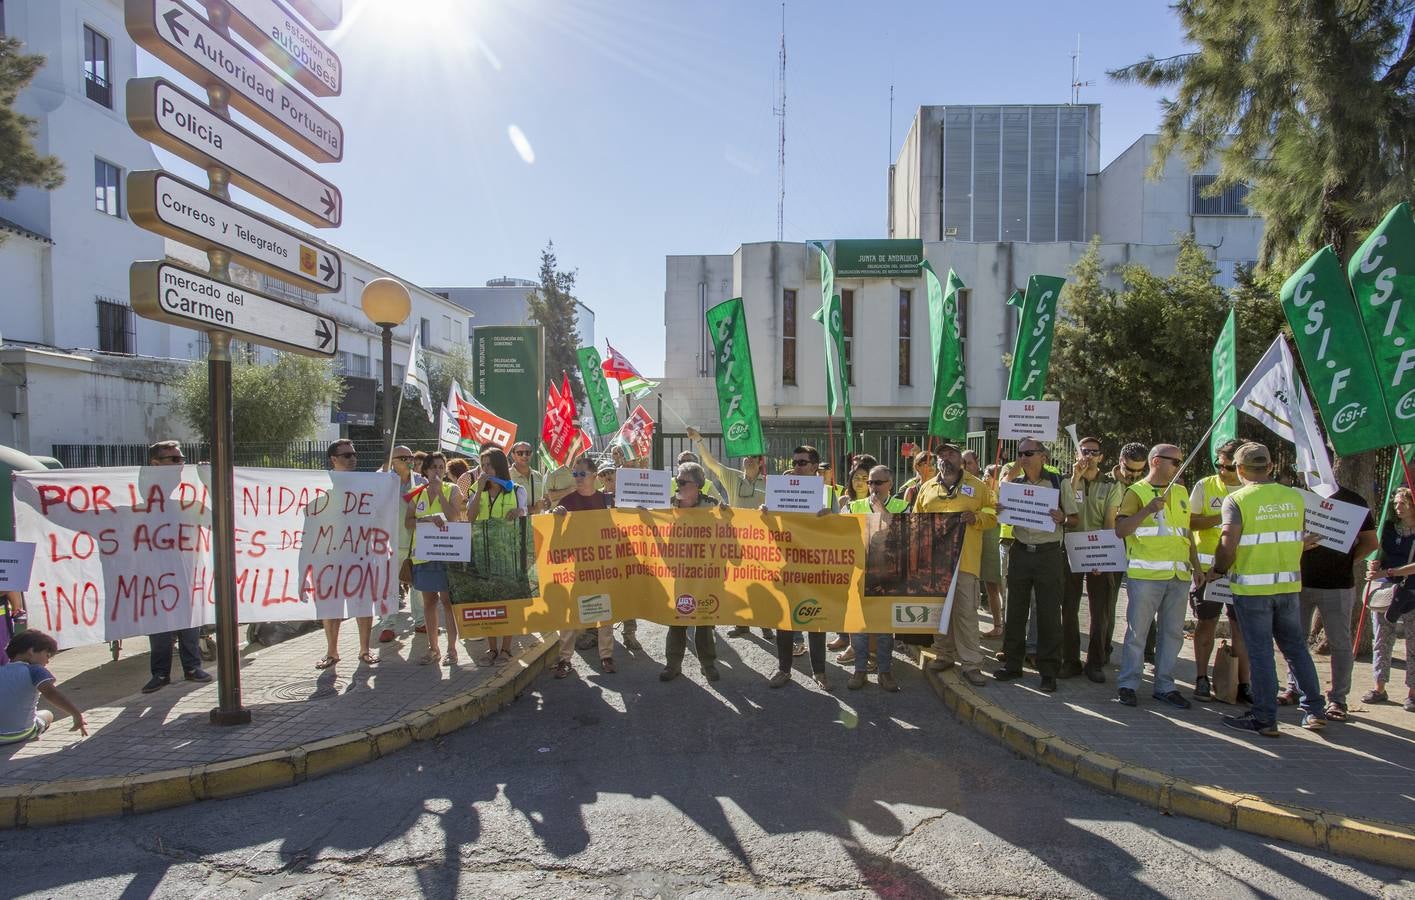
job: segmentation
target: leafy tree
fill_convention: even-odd
[[[1238,376],[1241,381],[1283,326],[1283,316],[1275,288],[1240,269],[1237,288],[1227,293],[1212,281],[1218,270],[1190,236],[1182,239],[1174,274],[1164,278],[1135,263],[1121,268],[1122,288],[1108,289],[1097,238],[1074,266],[1062,295],[1049,377],[1049,395],[1062,402],[1062,421],[1079,423],[1081,431],[1103,439],[1112,459],[1120,445],[1134,440],[1147,446],[1166,441],[1191,450],[1207,428],[1212,395],[1211,350],[1231,306],[1237,308]],[[1263,431],[1255,425],[1254,436]]]
[[[31,81],[46,59],[40,55],[27,55],[20,52],[21,41],[0,35],[0,198],[13,199],[20,187],[33,186],[51,190],[62,184],[64,179],[62,165],[57,157],[38,155],[32,143],[37,123],[33,118],[19,114],[13,108],[17,96]]]
[[[233,439],[236,444],[281,443],[313,438],[320,424],[327,419],[329,407],[344,395],[343,384],[331,361],[280,353],[270,365],[236,361],[232,367]],[[207,366],[196,363],[176,382],[178,411],[190,426],[201,433],[204,441],[211,441],[211,429]]]
[[[546,377],[559,385],[562,370],[568,374],[574,398],[579,408],[584,406],[585,396],[580,379],[576,352],[579,340],[577,303],[573,293],[577,272],[559,270],[552,240],[542,252],[539,275],[540,287],[527,295],[531,320],[544,327]]]
[[[1411,196],[1415,147],[1415,84],[1415,3],[1405,0],[1298,2],[1291,0],[1179,0],[1173,5],[1194,51],[1160,60],[1152,56],[1108,74],[1121,81],[1178,89],[1176,98],[1162,100],[1162,125],[1151,170],[1156,173],[1176,146],[1193,164],[1216,156],[1222,167],[1212,193],[1243,182],[1251,186],[1246,203],[1265,218],[1263,263],[1291,269],[1328,242],[1345,260],[1356,250],[1359,235],[1373,227],[1394,204]]]

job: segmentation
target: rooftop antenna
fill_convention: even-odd
[[[778,164],[777,242],[783,241],[786,153],[785,149],[786,135],[786,62],[785,17],[786,4],[783,0],[781,7],[781,16],[782,20],[778,58],[779,65],[778,98],[773,112],[779,119]]]
[[[893,166],[894,157],[893,152],[893,124],[894,102],[894,86],[891,82],[889,97],[889,133],[887,151],[887,163]]]
[[[1071,105],[1079,105],[1081,87],[1095,86],[1093,81],[1080,81],[1081,36],[1078,32],[1076,49],[1071,55]]]

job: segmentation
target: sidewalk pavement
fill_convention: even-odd
[[[174,652],[174,682],[149,695],[139,691],[149,677],[147,638],[125,639],[121,657],[114,661],[107,644],[64,651],[51,661],[59,688],[85,710],[89,737],[70,730],[70,719],[59,712],[53,727],[36,741],[0,748],[0,793],[13,793],[17,786],[137,776],[289,751],[352,733],[366,733],[439,707],[457,710],[460,726],[481,713],[467,715],[467,696],[490,701],[494,709],[509,701],[542,666],[550,648],[534,635],[513,639],[513,662],[494,667],[481,663],[487,656],[485,642],[462,642],[458,667],[416,664],[428,645],[404,612],[393,643],[371,645],[379,663],[373,667],[358,662],[357,622],[348,619],[341,628],[339,664],[321,672],[313,666],[325,653],[325,635],[318,629],[270,647],[241,647],[241,686],[244,705],[253,713],[251,725],[220,727],[210,724],[208,714],[217,704],[217,685],[185,682]],[[507,696],[483,697],[489,689]],[[214,676],[215,662],[203,663]]]

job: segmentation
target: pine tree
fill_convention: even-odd
[[[542,252],[539,275],[540,287],[527,296],[531,320],[544,328],[546,378],[559,386],[562,372],[569,375],[572,392],[578,408],[583,408],[585,397],[579,374],[577,352],[579,342],[577,301],[573,294],[576,277],[576,271],[559,270],[552,240]]]
[[[21,41],[0,35],[0,197],[13,200],[19,188],[30,185],[50,191],[62,184],[64,179],[62,165],[56,156],[39,156],[32,143],[35,133],[36,119],[16,113],[13,107],[18,94],[28,85],[45,61],[42,55],[27,55],[20,52]]]

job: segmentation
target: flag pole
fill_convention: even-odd
[[[403,403],[406,379],[404,385],[400,385],[398,391],[398,401],[395,408],[395,416],[392,429],[390,433],[391,436],[388,449],[388,457],[385,461],[384,471],[391,471],[391,466],[393,450],[397,443],[396,438],[401,416],[401,407]],[[393,389],[386,384],[385,391]]]

